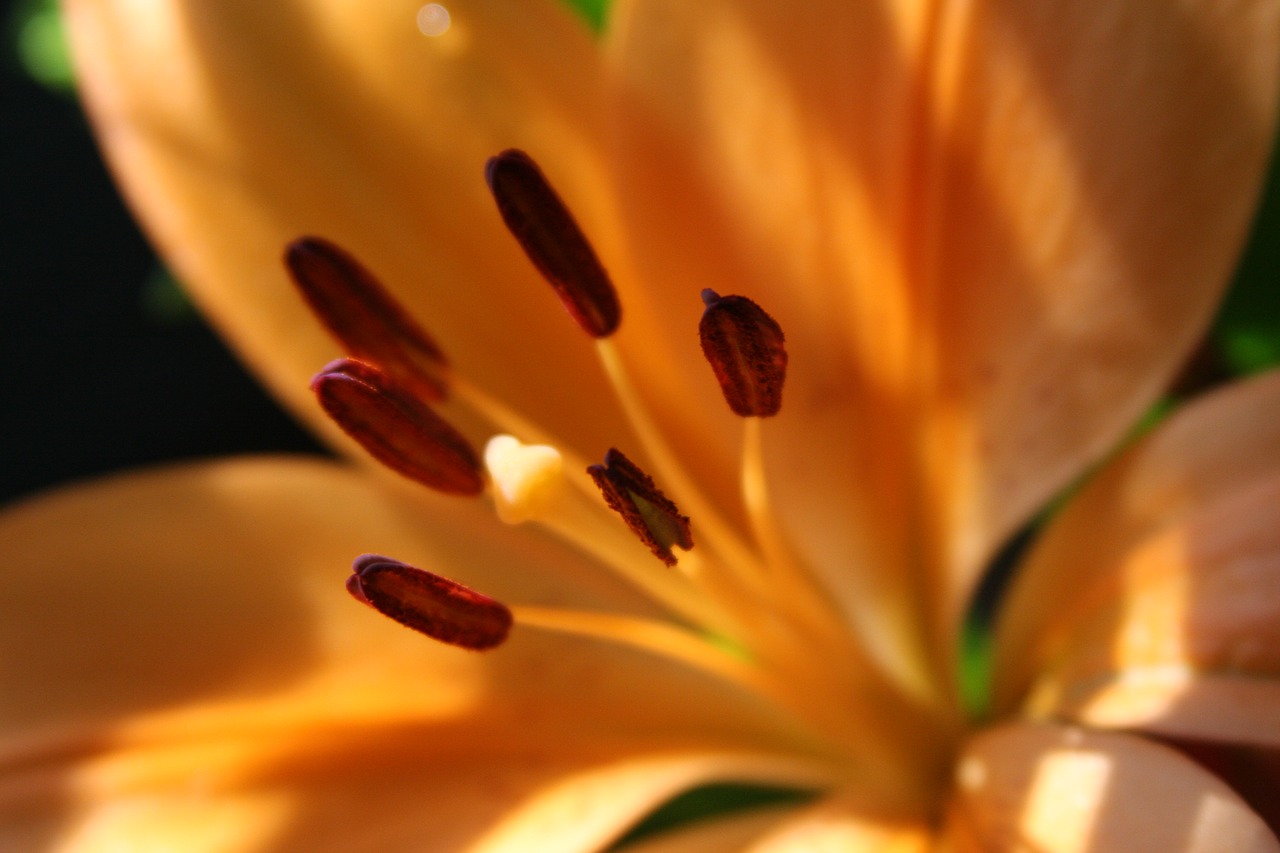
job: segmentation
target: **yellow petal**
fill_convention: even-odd
[[[550,602],[644,612],[645,605],[570,553],[496,522],[480,503],[426,499],[328,463],[275,459],[192,466],[89,485],[16,506],[0,519],[0,558],[12,569],[0,607],[0,823],[13,839],[65,842],[67,850],[95,850],[137,839],[136,850],[316,850],[390,849],[456,833],[448,850],[485,837],[491,850],[515,849],[540,832],[560,834],[571,823],[582,844],[612,836],[646,808],[686,785],[720,775],[798,784],[818,782],[822,771],[771,713],[736,692],[645,654],[518,629],[506,645],[486,655],[449,648],[401,628],[350,599],[342,587],[352,556],[364,550],[387,551],[513,601]],[[580,811],[602,798],[612,804],[594,822],[581,820]]]
[[[618,8],[617,59],[662,126],[694,160],[688,174],[655,161],[655,145],[633,145],[627,190],[637,216],[665,210],[666,228],[635,228],[639,257],[670,264],[665,246],[732,239],[734,286],[768,306],[785,328],[792,354],[787,400],[775,432],[779,472],[795,522],[832,575],[865,574],[844,586],[851,601],[873,588],[876,604],[898,608],[905,595],[888,580],[924,571],[941,635],[948,638],[976,573],[1000,542],[1045,500],[1109,448],[1154,398],[1205,325],[1242,242],[1273,136],[1280,53],[1280,3],[1190,2],[1173,9],[1136,0],[1096,8],[1079,4],[798,4],[635,0]],[[677,202],[686,187],[706,187],[712,196],[685,215]]]
[[[597,51],[585,29],[555,0],[488,3],[477,0],[450,0],[451,27],[443,36],[426,36],[414,24],[420,1],[393,0],[368,6],[338,0],[222,3],[72,0],[66,15],[89,111],[109,161],[147,231],[201,305],[283,401],[313,420],[321,420],[306,390],[309,376],[337,353],[286,280],[281,259],[285,243],[305,233],[334,239],[363,260],[435,335],[458,369],[537,417],[563,438],[594,450],[621,432],[612,410],[592,403],[609,397],[590,349],[504,229],[484,184],[485,158],[513,145],[534,152],[589,225],[599,201],[599,150],[593,138]]]
[[[1280,637],[1272,626],[1280,601],[1273,597],[1280,543],[1274,532],[1274,504],[1269,502],[1280,478],[1280,372],[1230,387],[1190,405],[1110,465],[1079,494],[1046,533],[1011,589],[997,632],[996,689],[998,706],[1010,710],[1039,675],[1041,703],[1065,702],[1078,712],[1086,701],[1110,705],[1117,714],[1119,697],[1126,696],[1131,720],[1189,713],[1192,707],[1218,701],[1242,711],[1240,719],[1218,718],[1220,736],[1275,703],[1240,702],[1229,697],[1273,695],[1276,683],[1251,681],[1251,677],[1280,675]],[[1204,724],[1214,726],[1215,714],[1200,715]]]
[[[1044,853],[1257,853],[1280,850],[1280,844],[1257,815],[1223,782],[1173,750],[1136,737],[1049,726],[1010,725],[982,733],[969,744],[958,765],[956,787],[949,810],[948,828],[957,851],[1005,850]]]

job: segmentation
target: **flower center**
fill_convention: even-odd
[[[356,259],[326,239],[306,236],[287,247],[285,265],[312,310],[351,355],[324,367],[312,384],[324,412],[376,459],[404,476],[443,493],[468,497],[488,495],[503,523],[536,525],[576,547],[645,594],[668,614],[664,619],[500,602],[432,572],[387,557],[364,555],[356,560],[347,587],[358,600],[428,637],[476,652],[504,643],[512,625],[632,646],[677,661],[753,694],[787,712],[852,778],[873,779],[889,800],[918,805],[936,794],[948,744],[934,712],[875,663],[773,511],[764,465],[762,422],[780,411],[788,361],[782,328],[763,308],[747,297],[705,290],[699,332],[702,350],[728,405],[744,424],[739,490],[748,529],[731,520],[693,477],[634,387],[624,359],[610,339],[622,323],[622,307],[607,272],[575,220],[534,160],[514,149],[490,159],[485,175],[506,226],[582,330],[595,340],[601,364],[627,417],[649,471],[616,448],[608,448],[602,464],[588,464],[540,427],[452,370],[440,347]],[[433,407],[448,401],[494,429],[482,454]]]

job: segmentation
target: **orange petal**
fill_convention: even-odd
[[[118,746],[109,758],[83,760],[62,779],[21,779],[8,786],[2,840],[49,845],[73,853],[119,848],[132,850],[245,851],[461,850],[483,853],[522,853],[529,850],[595,851],[601,849],[656,804],[684,788],[710,778],[788,777],[786,765],[751,756],[687,753],[634,758],[621,749],[584,748],[570,740],[534,742],[522,749],[498,748],[465,728],[383,728],[259,732],[257,740],[224,740],[192,746],[127,750]]]
[[[508,599],[644,612],[644,605],[564,549],[495,522],[479,503],[424,499],[332,464],[292,460],[257,460],[193,466],[93,484],[16,506],[0,519],[0,553],[11,570],[0,613],[0,815],[0,846],[64,843],[67,850],[102,849],[109,841],[175,849],[351,850],[419,846],[436,838],[491,839],[490,849],[516,849],[542,832],[567,832],[588,850],[677,789],[713,776],[808,785],[823,773],[772,715],[739,693],[642,653],[517,628],[507,644],[488,654],[469,653],[426,640],[350,600],[342,585],[352,556],[366,550],[388,551]]]
[[[1039,675],[1039,702],[1064,703],[1076,712],[1096,701],[1097,721],[1173,720],[1201,707],[1195,716],[1221,736],[1277,702],[1241,701],[1244,696],[1274,696],[1275,681],[1254,681],[1251,677],[1280,675],[1280,636],[1275,629],[1280,603],[1270,592],[1276,585],[1280,541],[1274,532],[1274,503],[1270,497],[1280,480],[1280,379],[1280,372],[1229,387],[1187,407],[1110,465],[1081,492],[1047,531],[1011,589],[997,632],[996,689],[998,706],[1010,710]],[[1241,714],[1217,717],[1210,708],[1220,701]]]
[[[624,150],[640,263],[673,265],[672,246],[688,250],[663,280],[683,285],[681,269],[698,269],[697,252],[730,251],[739,259],[725,274],[781,322],[792,358],[787,395],[774,437],[784,507],[853,609],[860,597],[899,612],[911,596],[888,579],[924,576],[944,647],[978,571],[1001,541],[1054,493],[1110,447],[1160,391],[1208,320],[1244,237],[1274,132],[1280,32],[1276,2],[1192,2],[1172,10],[1137,0],[1108,4],[1104,12],[1079,4],[801,4],[635,0],[618,8],[615,53],[624,73],[693,164],[668,166],[648,137]],[[686,187],[707,188],[711,197],[680,209]]]
[[[426,37],[414,24],[421,3],[396,0],[367,7],[342,0],[222,3],[72,0],[66,16],[88,108],[113,169],[153,240],[201,305],[280,397],[313,421],[321,421],[306,393],[308,375],[338,353],[287,281],[281,258],[286,243],[306,233],[333,239],[366,263],[439,341],[458,371],[530,413],[563,438],[595,449],[621,430],[612,410],[591,403],[609,397],[591,351],[502,225],[484,182],[484,161],[505,147],[520,146],[536,155],[589,226],[600,203],[599,152],[595,137],[597,50],[587,32],[560,3],[549,0],[499,4],[452,0],[448,33]]]
[[[1042,853],[1202,853],[1278,851],[1280,844],[1259,817],[1224,783],[1175,751],[1137,737],[1049,726],[1010,725],[979,734],[968,746],[958,765],[956,789],[948,813],[948,829],[956,851],[1033,850]]]
[[[933,849],[931,828],[923,821],[903,817],[893,818],[866,806],[865,798],[854,795],[834,795],[815,806],[784,821],[757,841],[743,848],[750,853],[821,853],[825,851],[845,853],[925,853]]]

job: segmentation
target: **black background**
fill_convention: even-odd
[[[0,142],[0,365],[0,502],[72,480],[150,463],[257,450],[312,450],[315,444],[263,393],[193,310],[174,307],[174,292],[156,284],[159,272],[156,260],[117,195],[75,100],[31,81],[17,63],[9,40],[4,49],[0,101],[3,130]]]

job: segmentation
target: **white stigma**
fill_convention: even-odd
[[[527,445],[510,435],[497,435],[489,440],[484,452],[484,461],[492,482],[495,507],[500,519],[510,525],[540,518],[561,493],[565,482],[562,457],[557,449],[548,445]]]

